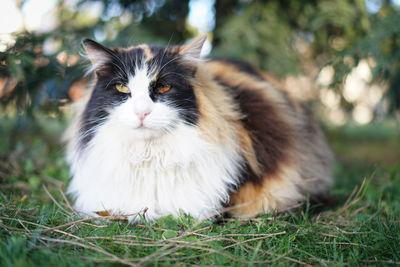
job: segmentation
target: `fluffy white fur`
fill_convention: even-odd
[[[110,116],[96,130],[93,138],[85,149],[80,150],[78,145],[79,139],[75,137],[75,145],[69,146],[67,158],[71,166],[72,178],[68,191],[75,199],[75,209],[92,217],[96,211],[108,211],[112,214],[130,215],[144,211],[147,207],[146,218],[151,220],[170,214],[177,216],[181,211],[200,219],[216,214],[222,209],[221,204],[229,199],[228,187],[237,184],[240,158],[237,148],[230,148],[208,143],[197,127],[183,124],[179,118],[176,110],[163,103],[153,103],[146,93],[147,76],[138,71],[140,76],[133,77],[129,84],[133,96],[125,102],[110,111]],[[138,117],[138,109],[151,111],[142,122]],[[148,104],[139,107],[145,97]],[[76,131],[75,136],[79,135]]]
[[[199,131],[191,127],[180,125],[173,134],[168,134],[156,139],[138,140],[134,138],[117,121],[108,121],[104,126],[100,127],[89,148],[78,157],[78,153],[71,157],[73,168],[73,177],[68,192],[76,197],[75,208],[79,211],[93,215],[93,212],[107,210],[117,214],[131,214],[148,208],[146,215],[150,220],[169,214],[178,215],[181,210],[197,218],[203,218],[216,213],[221,207],[221,201],[228,201],[227,185],[238,183],[235,179],[238,170],[237,159],[231,157],[230,153],[224,148],[206,143],[201,137]]]

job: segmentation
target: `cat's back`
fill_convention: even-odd
[[[235,207],[232,213],[245,214],[259,213],[263,208],[271,210],[289,206],[309,194],[313,197],[325,194],[327,186],[331,183],[331,167],[333,156],[325,140],[324,136],[308,106],[290,97],[286,91],[281,89],[280,84],[267,74],[247,63],[236,60],[215,58],[205,61],[204,64],[217,85],[232,97],[237,104],[241,117],[240,122],[250,138],[256,161],[252,163],[247,158],[246,169],[242,175],[243,184],[233,196],[230,204]],[[243,206],[242,203],[251,203]],[[266,195],[269,200],[264,200]]]

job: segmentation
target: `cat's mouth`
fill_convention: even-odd
[[[131,128],[139,133],[149,134],[148,133],[154,134],[160,131],[161,130],[157,128],[152,125],[149,125],[143,122],[139,124],[134,126],[135,127]]]
[[[153,131],[155,130],[151,128],[143,125],[141,125],[139,126],[135,129],[140,130],[144,131],[143,130]]]
[[[144,125],[145,124],[141,124],[133,129],[138,130],[154,130],[149,127]]]

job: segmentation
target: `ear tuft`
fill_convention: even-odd
[[[197,60],[200,58],[200,54],[205,41],[207,40],[207,34],[204,34],[197,37],[192,40],[187,44],[182,46],[179,51],[179,53],[188,59],[193,59]]]
[[[82,39],[82,44],[86,52],[86,54],[87,58],[91,61],[92,65],[92,70],[95,70],[105,63],[111,60],[112,57],[114,52],[113,51],[94,41],[90,39],[84,39],[83,41]]]

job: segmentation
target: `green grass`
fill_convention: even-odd
[[[140,265],[162,266],[169,265],[226,265],[230,266],[299,265],[400,265],[400,138],[398,125],[386,122],[362,127],[352,126],[328,129],[328,137],[338,159],[335,169],[336,182],[331,193],[339,200],[335,206],[326,208],[320,213],[316,213],[314,207],[307,205],[297,211],[284,214],[270,214],[249,220],[226,219],[217,222],[209,221],[199,222],[183,214],[179,219],[165,217],[149,225],[142,217],[142,223],[133,225],[114,217],[104,220],[82,219],[73,212],[63,193],[69,178],[68,169],[63,159],[62,146],[56,143],[64,124],[54,119],[42,119],[27,128],[20,126],[17,132],[9,130],[16,126],[14,120],[1,118],[0,126],[0,266],[36,266],[53,265],[57,266]]]

